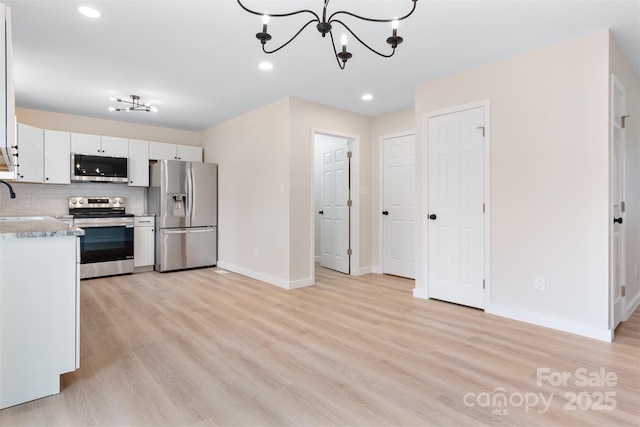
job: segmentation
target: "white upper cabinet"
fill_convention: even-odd
[[[0,150],[7,166],[8,172],[0,172],[2,178],[13,178],[15,171],[17,176],[16,165],[19,159],[14,156],[16,144],[15,125],[15,97],[13,75],[13,57],[12,42],[11,9],[0,2],[0,22],[2,26],[2,31],[0,31],[0,96],[3,102],[0,102]]]
[[[128,144],[129,140],[125,138],[109,137],[101,136],[102,147],[102,155],[112,157],[128,157],[129,151]]]
[[[70,184],[70,172],[71,168],[70,159],[71,134],[68,132],[49,130],[44,130],[44,183],[55,184]]]
[[[177,160],[198,162],[202,162],[203,153],[203,149],[199,147],[173,144],[156,142],[149,142],[149,156],[150,160]]]
[[[73,133],[71,135],[71,152],[75,153],[102,156],[115,157],[128,157],[128,138],[108,137],[96,135]]]
[[[184,161],[199,162],[203,162],[203,149],[200,147],[181,145],[177,145],[177,153],[178,159]]]
[[[149,145],[148,141],[130,139],[128,146],[128,166],[129,186],[136,186],[149,187]]]
[[[21,146],[17,171],[17,180],[23,182],[65,184],[70,184],[70,133],[42,129],[18,123],[18,141]]]
[[[101,155],[101,137],[98,135],[81,134],[77,133],[71,133],[71,152],[80,154]]]
[[[42,129],[22,124],[18,124],[17,128],[18,138],[18,142],[20,150],[16,169],[17,169],[16,179],[21,182],[29,182],[42,183],[44,179],[44,132]]]
[[[150,160],[177,160],[176,144],[172,144],[156,142],[149,142],[149,154]]]

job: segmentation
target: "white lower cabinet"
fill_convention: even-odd
[[[152,270],[155,260],[155,217],[151,215],[152,216],[142,216],[134,218],[134,267],[137,272]]]
[[[60,392],[60,375],[79,368],[79,293],[80,285],[78,271],[78,237],[74,236],[34,238],[12,238],[0,239],[0,346],[1,352],[0,375],[0,409],[16,405]]]

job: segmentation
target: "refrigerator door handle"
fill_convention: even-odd
[[[198,233],[204,233],[215,232],[215,227],[208,227],[204,228],[199,228],[193,229],[195,228],[179,229],[163,230],[161,231],[165,234],[177,234]]]
[[[187,194],[186,199],[187,197],[187,210],[188,226],[192,226],[193,218],[193,172],[191,167],[191,163],[187,163],[185,166],[186,178],[186,184],[187,188],[186,190]]]

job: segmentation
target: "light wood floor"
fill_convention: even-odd
[[[460,306],[412,297],[413,280],[372,274],[354,278],[318,268],[316,286],[288,292],[232,273],[219,275],[214,268],[174,273],[148,273],[82,281],[81,369],[62,377],[62,393],[0,411],[0,425],[107,425],[342,426],[517,425],[538,426],[561,425],[640,425],[640,312],[618,328],[616,341],[610,344],[505,319]],[[592,376],[603,370],[617,374],[616,385],[579,386],[577,368]],[[571,373],[566,385],[551,386],[548,381],[537,382],[537,368],[549,368],[550,374]],[[506,405],[494,397],[507,396]]]

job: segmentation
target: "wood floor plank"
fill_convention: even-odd
[[[315,286],[288,291],[232,273],[218,275],[216,267],[163,274],[152,272],[82,281],[81,301],[81,369],[61,377],[62,393],[0,411],[0,426],[66,425],[178,426],[372,426],[475,425],[508,426],[640,426],[640,312],[618,328],[614,343],[606,343],[490,315],[476,309],[412,297],[413,280],[385,275],[349,276],[317,267]],[[578,369],[594,375],[602,369],[617,375],[616,385],[576,385]],[[567,373],[572,377],[561,385],[538,379],[538,368],[553,374]],[[594,404],[606,392],[616,409],[603,409]]]

